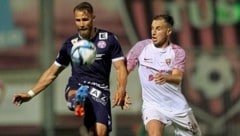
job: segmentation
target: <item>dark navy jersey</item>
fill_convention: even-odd
[[[93,42],[96,47],[97,54],[96,55],[96,59],[93,64],[89,65],[85,65],[79,66],[73,65],[70,54],[71,54],[71,49],[74,43],[82,39],[81,38],[78,33],[74,35],[67,39],[60,50],[56,59],[55,63],[62,66],[67,66],[70,64],[72,67],[72,74],[69,81],[76,81],[80,83],[93,82],[93,83],[104,84],[108,86],[109,86],[109,80],[112,62],[119,60],[124,59],[123,52],[119,43],[116,37],[113,33],[104,30],[98,29],[97,30],[96,35],[89,41]]]

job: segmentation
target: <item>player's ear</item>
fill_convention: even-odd
[[[95,20],[96,16],[94,15],[92,15],[92,19]]]
[[[172,28],[168,28],[167,31],[167,35],[170,35],[172,32],[173,31]]]

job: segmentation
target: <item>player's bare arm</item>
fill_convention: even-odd
[[[65,68],[63,67],[57,66],[56,64],[52,64],[42,75],[35,86],[29,91],[28,92],[20,93],[14,95],[12,101],[15,105],[20,106],[23,102],[27,102],[28,101],[36,95],[40,93],[42,91],[49,85],[54,81],[59,74]]]
[[[124,60],[118,60],[120,61],[113,62],[113,66],[115,67],[117,74],[117,89],[114,96],[113,101],[113,107],[117,106],[121,106],[122,110],[124,108],[126,92],[127,76],[127,71]]]
[[[158,84],[163,84],[167,82],[168,83],[179,84],[181,81],[183,76],[183,72],[177,69],[173,69],[172,74],[170,75],[166,75],[159,73],[155,74],[154,79],[154,81]]]

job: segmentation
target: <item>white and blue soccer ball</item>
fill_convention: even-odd
[[[71,50],[71,57],[73,64],[77,65],[78,66],[84,65],[88,65],[92,64],[95,60],[96,56],[96,48],[94,44],[90,41],[86,40],[81,40],[79,41],[73,45],[72,49]]]

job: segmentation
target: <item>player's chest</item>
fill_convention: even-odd
[[[170,68],[173,64],[173,63],[175,56],[174,51],[173,53],[171,49],[168,49],[164,51],[155,50],[151,48],[145,48],[142,52],[139,57],[139,60],[140,64],[146,65],[149,66],[149,65],[160,68]]]

